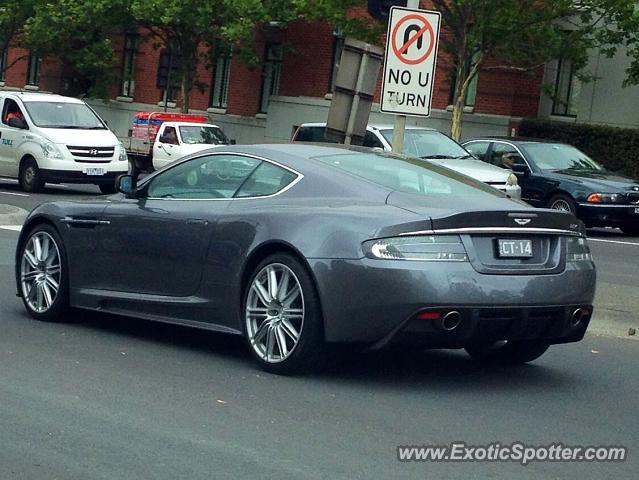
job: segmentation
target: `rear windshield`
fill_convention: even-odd
[[[335,168],[368,180],[382,186],[401,192],[425,195],[460,195],[467,196],[488,194],[499,197],[505,197],[503,193],[471,178],[450,170],[419,159],[380,152],[361,152],[347,151],[343,153],[314,157],[313,159]]]

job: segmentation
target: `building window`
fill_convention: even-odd
[[[182,59],[182,55],[178,53],[176,48],[165,48],[161,50],[159,60],[156,87],[161,90],[161,96],[160,101],[175,102],[179,91],[181,83],[180,72]]]
[[[469,84],[466,94],[465,102],[464,107],[474,107],[476,102],[477,88],[479,73],[477,73],[473,78]],[[451,75],[451,83],[449,93],[449,105],[454,105],[455,97],[455,93],[456,75]]]
[[[223,50],[217,54],[215,62],[215,67],[213,75],[210,107],[214,108],[223,109],[227,108],[228,93],[230,74],[231,58],[231,54],[229,50]]]
[[[0,54],[0,82],[4,82],[6,80],[6,76],[7,60],[8,50],[5,49],[5,50],[1,56]]]
[[[275,96],[279,94],[283,50],[281,44],[267,44],[266,47],[265,59],[262,74],[262,79],[260,105],[259,113],[267,113],[269,103],[271,96]]]
[[[332,61],[330,74],[329,79],[329,87],[328,92],[333,93],[335,88],[335,84],[343,50],[344,46],[344,36],[340,32],[336,31],[333,34],[333,40]]]
[[[40,71],[41,57],[36,53],[30,52],[28,59],[27,80],[27,85],[38,86],[40,79]]]
[[[557,66],[552,111],[553,115],[573,117],[577,117],[577,111],[576,100],[578,99],[580,91],[580,83],[578,79],[573,65],[571,61],[559,59]]]
[[[133,97],[135,88],[135,62],[139,38],[139,34],[126,34],[125,37],[123,53],[122,74],[121,96],[128,97]]]

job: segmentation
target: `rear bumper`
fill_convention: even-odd
[[[99,185],[113,184],[118,176],[128,173],[128,170],[118,171],[109,171],[102,175],[98,175],[94,176],[85,174],[81,171],[57,170],[50,170],[42,169],[41,173],[45,182],[52,183],[92,184]]]
[[[560,327],[565,321],[567,313],[576,306],[591,308],[595,292],[596,273],[592,262],[568,263],[561,273],[540,275],[494,275],[478,273],[468,262],[420,262],[364,259],[358,260],[337,260],[318,259],[309,261],[322,303],[326,341],[332,342],[356,342],[379,347],[408,335],[424,347],[445,346],[456,346],[461,342],[479,341],[485,330],[498,326],[497,312],[510,311],[511,318],[504,334],[515,334],[521,329],[531,328],[539,336],[553,333],[553,343],[579,340],[585,331],[567,331]],[[427,331],[415,331],[412,321],[417,313],[425,309],[456,310],[461,313],[466,327],[452,335],[444,335],[431,323]],[[538,312],[545,312],[550,320],[539,320]]]
[[[635,226],[639,225],[639,205],[615,205],[595,204],[579,203],[577,215],[587,226],[607,226],[620,227],[633,225]]]

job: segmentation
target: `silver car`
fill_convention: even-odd
[[[405,131],[403,153],[409,155],[427,160],[463,174],[485,183],[506,193],[513,198],[521,199],[521,191],[516,175],[510,170],[482,162],[449,137],[435,129],[423,127],[407,126]],[[363,146],[382,149],[388,152],[392,151],[393,125],[368,125]],[[328,142],[324,134],[327,123],[304,123],[299,126],[293,135],[292,142]]]

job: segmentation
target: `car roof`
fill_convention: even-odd
[[[557,141],[549,139],[544,139],[528,137],[518,136],[514,137],[504,136],[480,136],[466,139],[461,142],[462,144],[474,141],[505,141],[518,144],[535,143],[560,144],[566,144],[565,142]]]
[[[2,95],[9,98],[18,98],[26,102],[59,102],[80,104],[85,103],[81,100],[76,98],[63,96],[62,95],[45,93],[27,92],[3,92]]]
[[[395,127],[391,124],[380,124],[372,123],[367,125],[367,129],[376,130],[391,130]],[[308,122],[300,124],[300,128],[303,127],[326,127],[326,122]],[[410,130],[419,130],[436,131],[436,129],[430,127],[416,126],[406,125],[405,129]]]

